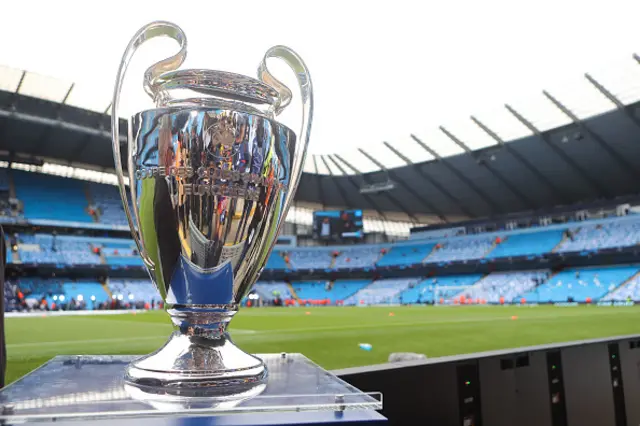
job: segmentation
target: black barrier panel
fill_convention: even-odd
[[[429,359],[423,361],[392,363],[333,371],[343,379],[364,391],[380,391],[383,395],[383,413],[393,425],[424,425],[455,426],[466,425],[502,426],[614,426],[640,424],[640,335],[583,341]]]

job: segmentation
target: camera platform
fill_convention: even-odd
[[[125,426],[204,425],[329,425],[345,423],[361,425],[386,423],[386,419],[376,411],[382,408],[382,396],[378,393],[364,393],[313,363],[301,354],[258,354],[267,366],[269,374],[267,383],[239,394],[229,395],[202,390],[190,391],[186,394],[183,390],[164,387],[146,388],[128,385],[124,380],[125,368],[138,356],[58,356],[0,391],[0,424],[9,425],[36,422],[40,424],[105,426],[116,424]]]

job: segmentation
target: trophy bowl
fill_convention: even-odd
[[[241,301],[257,280],[271,252],[298,185],[308,143],[313,105],[311,80],[304,62],[291,49],[281,46],[269,48],[258,69],[258,79],[226,72],[198,69],[177,70],[186,57],[186,36],[178,26],[167,22],[153,22],[138,31],[125,50],[116,81],[112,106],[112,131],[115,166],[124,208],[137,247],[151,278],[162,298],[175,330],[164,347],[131,363],[126,370],[125,382],[141,389],[162,389],[184,395],[194,391],[214,396],[245,395],[253,389],[264,388],[268,373],[263,361],[239,349],[230,338],[227,328]],[[127,190],[123,173],[118,114],[121,89],[128,65],[136,49],[146,40],[161,36],[171,37],[181,45],[178,53],[151,66],[145,73],[143,86],[156,107],[135,113],[129,120],[126,158],[129,183]],[[299,135],[274,119],[291,102],[292,92],[270,73],[266,64],[267,58],[280,58],[292,68],[299,83],[302,102],[302,129]]]

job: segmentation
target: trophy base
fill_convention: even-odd
[[[124,382],[125,370],[140,358],[128,355],[98,355],[58,356],[22,378],[0,390],[0,425],[20,425],[27,424],[67,426],[165,426],[189,425],[266,426],[299,425],[357,425],[384,424],[385,418],[374,410],[382,409],[381,395],[377,393],[364,393],[316,365],[301,354],[259,354],[259,358],[264,362],[270,372],[267,384],[257,386],[246,393],[223,397],[210,397],[205,391],[194,397],[195,390],[165,389],[164,394],[160,388],[143,389]]]
[[[234,395],[241,398],[245,395],[258,395],[264,388],[268,375],[267,368],[262,360],[239,349],[232,341],[226,331],[214,339],[187,335],[175,331],[162,348],[133,362],[126,368],[124,380],[128,384],[139,388],[146,393],[153,394],[188,396],[204,396],[234,399]]]

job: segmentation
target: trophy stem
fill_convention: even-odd
[[[262,360],[241,350],[235,345],[226,329],[235,312],[234,306],[175,306],[168,310],[174,324],[178,330],[173,333],[165,345],[155,352],[136,360],[128,366],[125,377],[126,383],[139,387],[148,392],[165,394],[175,392],[183,396],[191,394],[200,396],[227,397],[243,394],[259,387],[264,387],[267,379],[267,368]]]

